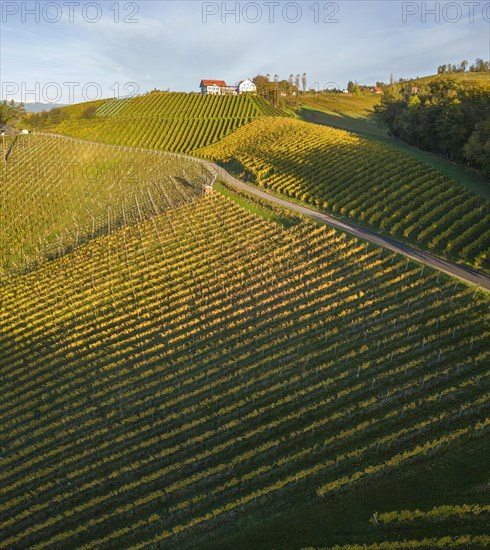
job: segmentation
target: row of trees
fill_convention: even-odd
[[[260,94],[264,93],[271,88],[271,83],[276,83],[278,88],[279,92],[284,92],[289,96],[301,91],[305,94],[307,86],[307,75],[305,71],[301,76],[297,73],[295,77],[292,73],[288,78],[280,80],[279,74],[275,74],[272,78],[270,74],[264,75],[257,75],[253,80],[257,88],[257,92]]]
[[[468,60],[464,60],[459,64],[450,64],[452,63],[444,64],[439,66],[437,72],[439,74],[462,73],[467,72],[468,66]],[[486,61],[481,58],[477,58],[474,64],[469,65],[469,72],[482,72],[490,70],[490,61]]]
[[[22,119],[25,115],[25,108],[23,103],[16,104],[13,99],[8,103],[7,100],[3,100],[0,104],[0,125],[14,123]]]
[[[445,155],[453,160],[474,166],[482,171],[485,175],[490,176],[490,93],[484,85],[466,86],[461,80],[450,75],[442,79],[435,80],[423,86],[414,87],[409,84],[393,84],[387,89],[380,102],[375,108],[375,115],[378,121],[387,125],[392,134],[413,145],[422,149]]]

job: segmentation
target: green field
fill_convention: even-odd
[[[0,203],[2,207],[2,223],[0,229],[0,268],[3,273],[24,269],[47,257],[60,254],[95,236],[185,202],[202,193],[204,183],[211,177],[198,163],[160,153],[109,146],[46,135],[29,135],[7,139],[8,161],[0,164]]]
[[[216,546],[216,533],[242,533],[242,548],[278,517],[285,520],[308,507],[314,510],[390,479],[395,482],[420,463],[430,466],[436,457],[481,445],[489,425],[489,297],[436,272],[327,228],[304,222],[289,227],[269,222],[216,193],[128,224],[26,274],[14,276],[0,288],[1,463],[0,548],[182,548]],[[459,502],[440,485],[438,501],[427,494],[426,509],[437,505],[482,504],[467,482]],[[490,543],[484,531],[485,514],[451,534]],[[377,542],[403,539],[404,526],[376,530]],[[403,510],[405,504],[393,498],[382,511]],[[269,541],[280,540],[283,532],[271,530]],[[322,546],[339,542],[324,533]],[[380,509],[366,503],[367,518]],[[300,536],[292,548],[307,542]]]
[[[338,216],[348,218],[438,254],[488,270],[490,266],[489,248],[490,236],[490,222],[489,203],[460,185],[402,152],[371,140],[361,138],[340,130],[285,118],[269,118],[255,121],[216,144],[200,150],[200,154],[222,163],[239,174],[244,173],[258,185]]]
[[[180,93],[155,92],[129,99],[109,100],[60,109],[66,119],[47,127],[49,131],[75,137],[103,143],[186,153],[215,142],[242,126],[259,117],[266,116],[285,116],[285,112],[275,108],[262,98],[247,95],[237,96],[220,96]],[[95,109],[88,119],[83,116],[84,111],[89,108]]]
[[[321,92],[317,93],[308,93],[301,96],[301,104],[310,108],[325,111],[330,113],[349,117],[362,120],[371,119],[374,106],[379,103],[381,95],[373,93],[350,94],[327,92]]]

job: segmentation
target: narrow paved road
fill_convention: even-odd
[[[349,222],[341,221],[330,216],[270,194],[265,191],[238,180],[222,168],[213,163],[202,161],[208,168],[216,173],[220,179],[246,192],[314,219],[380,246],[387,248],[428,266],[432,267],[471,284],[479,286],[483,289],[490,291],[490,279],[484,275],[476,271],[442,259],[431,254],[409,246],[390,237],[384,236]]]
[[[490,278],[475,270],[448,261],[431,254],[407,245],[390,237],[384,236],[349,222],[342,221],[309,208],[296,204],[238,180],[223,168],[208,160],[184,154],[130,147],[99,143],[61,135],[44,133],[44,134],[58,137],[73,141],[101,145],[123,149],[141,150],[157,154],[171,155],[200,163],[224,182],[229,184],[248,193],[299,213],[372,243],[386,248],[457,278],[490,292]],[[39,135],[43,133],[35,133]]]

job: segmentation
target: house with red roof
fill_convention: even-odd
[[[247,78],[239,83],[237,86],[228,86],[224,80],[217,80],[203,79],[200,84],[201,94],[206,95],[234,95],[246,93],[252,93],[256,91],[256,87],[252,80]]]
[[[200,84],[201,93],[204,95],[223,95],[229,93],[230,86],[229,88],[224,80],[209,80],[203,79]]]

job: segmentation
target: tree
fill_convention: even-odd
[[[462,62],[461,60],[460,66],[461,72],[466,72],[467,66],[468,66],[468,62],[467,60],[463,60]]]
[[[0,124],[16,123],[26,116],[25,107],[23,103],[15,104],[14,99],[9,102],[5,100],[0,103]]]
[[[300,76],[298,73],[295,78],[295,85],[298,91],[300,88]]]
[[[347,90],[351,93],[356,94],[354,95],[359,95],[361,91],[358,83],[357,82],[349,81],[348,83]]]
[[[486,65],[485,61],[481,58],[477,58],[475,62],[476,73],[477,72],[481,72],[486,70]]]
[[[91,105],[84,110],[81,116],[81,118],[82,118],[86,119],[95,117],[97,109],[97,106],[95,105]]]
[[[253,81],[256,86],[258,95],[262,95],[266,93],[268,89],[269,79],[265,76],[261,75],[257,75],[257,76],[253,78]]]
[[[391,133],[405,141],[422,149],[445,155],[459,162],[469,161],[488,175],[490,152],[490,104],[486,87],[475,85],[468,87],[459,79],[449,74],[427,83],[415,93],[408,93],[400,86],[394,86],[387,89],[379,104],[375,108],[376,119],[387,126]]]
[[[489,61],[485,61],[481,58],[476,58],[475,63],[470,66],[469,71],[472,72],[481,72],[486,71],[490,69],[490,63]]]
[[[303,93],[305,93],[307,85],[307,75],[305,71],[302,76],[302,83]]]
[[[481,121],[475,125],[475,129],[464,147],[464,152],[465,156],[471,163],[480,168],[487,177],[490,177],[490,119]]]

